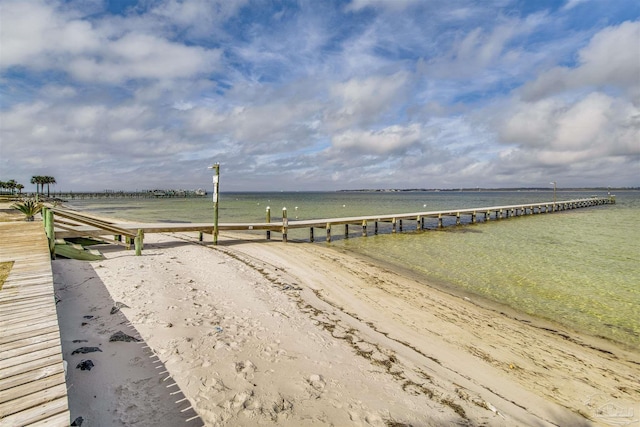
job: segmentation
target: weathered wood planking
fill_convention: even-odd
[[[615,203],[614,197],[590,198],[550,202],[541,202],[526,204],[434,211],[394,214],[373,215],[353,217],[304,220],[282,220],[273,222],[239,223],[220,223],[217,229],[221,231],[242,231],[257,230],[281,232],[286,236],[287,230],[294,229],[309,228],[313,234],[313,228],[325,229],[329,231],[332,226],[339,225],[355,225],[363,227],[362,235],[366,237],[366,228],[368,223],[373,223],[376,231],[378,222],[393,223],[395,232],[397,223],[402,231],[402,220],[416,221],[421,229],[425,218],[433,218],[438,219],[438,225],[442,226],[442,217],[456,217],[456,224],[460,224],[460,216],[465,215],[471,217],[471,222],[475,223],[477,217],[483,217],[485,221],[492,219],[499,219],[516,216],[545,213],[592,206]],[[118,223],[106,221],[102,219],[98,220],[91,215],[54,208],[52,212],[72,217],[79,223],[85,215],[87,219],[82,225],[73,225],[63,222],[64,226],[59,226],[56,219],[55,238],[64,238],[90,236],[98,237],[112,235],[112,229],[126,230],[130,235],[140,230],[145,234],[153,233],[178,232],[193,232],[212,233],[214,229],[213,223]],[[106,228],[99,228],[100,223],[107,224]]]
[[[44,425],[49,426],[69,426],[70,420],[59,330],[56,308],[48,242],[41,223],[35,222],[9,222],[0,224],[0,262],[14,261],[12,269],[0,292],[0,426]]]

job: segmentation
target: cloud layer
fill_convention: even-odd
[[[634,2],[569,1],[543,7],[534,2],[457,0],[452,2],[364,0],[315,2],[244,0],[160,0],[135,2],[31,0],[0,0],[0,109],[0,180],[14,179],[28,185],[31,175],[55,175],[60,190],[183,188],[206,187],[210,182],[208,165],[220,161],[222,170],[221,190],[326,190],[358,188],[546,186],[551,179],[561,186],[640,186],[640,7]]]

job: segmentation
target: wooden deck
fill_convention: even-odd
[[[49,426],[69,426],[70,419],[54,290],[48,241],[41,222],[9,222],[0,224],[0,262],[13,261],[13,266],[0,292],[0,426],[44,425]]]
[[[287,240],[288,230],[306,228],[310,229],[309,240],[314,241],[314,228],[326,230],[326,241],[331,242],[331,226],[344,225],[345,237],[349,236],[349,224],[361,227],[361,235],[366,237],[369,232],[368,225],[373,225],[373,233],[378,234],[378,223],[392,223],[392,232],[403,231],[403,221],[415,221],[414,229],[421,230],[425,228],[425,219],[436,219],[436,227],[444,227],[444,218],[449,218],[451,223],[455,218],[455,224],[462,225],[464,216],[466,224],[526,215],[554,212],[615,203],[615,197],[590,197],[590,198],[515,205],[433,211],[338,218],[299,220],[289,220],[285,218],[271,222],[241,223],[219,223],[218,231],[242,231],[259,230],[282,233],[283,242]],[[122,223],[110,222],[82,213],[56,208],[52,210],[55,216],[55,238],[88,237],[99,237],[119,235],[133,237],[138,233],[147,234],[152,233],[191,232],[212,233],[214,229],[213,223]]]

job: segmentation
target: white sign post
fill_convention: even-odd
[[[219,163],[216,163],[208,169],[215,169],[215,175],[213,175],[213,194],[214,220],[213,241],[214,245],[217,245],[218,235],[218,203],[219,181],[219,177],[220,167]]]

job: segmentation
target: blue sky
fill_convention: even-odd
[[[171,0],[117,1],[87,0],[0,0],[0,180],[16,179],[31,189],[31,175],[54,175],[61,191],[210,187],[210,164],[221,163],[221,191],[325,190],[375,188],[543,187],[556,180],[559,186],[640,186],[640,3],[629,0],[517,0],[362,0],[338,1]]]

